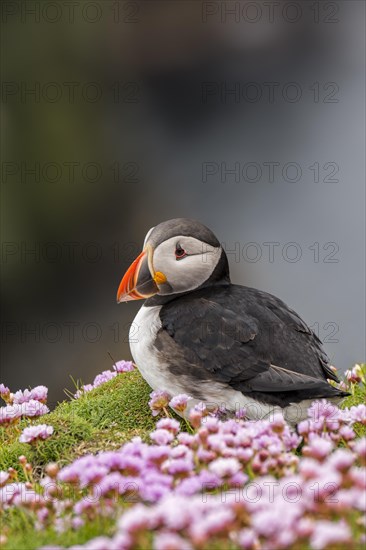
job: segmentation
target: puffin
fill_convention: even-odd
[[[339,381],[318,337],[301,318],[280,299],[264,291],[231,283],[227,256],[219,241],[211,230],[195,219],[177,218],[160,223],[147,232],[142,251],[129,267],[121,280],[117,293],[117,303],[141,299],[145,300],[131,325],[129,340],[132,357],[142,376],[153,390],[163,390],[172,395],[185,394],[191,397],[185,416],[198,403],[203,402],[209,410],[225,410],[233,413],[245,410],[245,417],[252,421],[269,418],[274,412],[281,412],[290,424],[295,425],[307,417],[307,410],[314,400],[325,399],[336,404],[348,394],[330,383]]]

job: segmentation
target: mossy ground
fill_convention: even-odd
[[[57,462],[61,465],[67,464],[77,457],[90,452],[94,453],[101,450],[114,449],[119,447],[126,441],[135,436],[140,436],[144,439],[148,438],[148,434],[154,427],[154,420],[147,404],[151,390],[137,370],[122,374],[76,400],[61,402],[47,417],[43,417],[37,422],[51,424],[54,428],[54,433],[52,437],[34,447],[18,442],[19,429],[12,427],[6,431],[1,431],[0,470],[6,470],[10,467],[16,467],[19,455],[25,455],[39,473],[48,462]],[[26,425],[25,421],[20,426],[20,430]]]
[[[125,442],[136,435],[147,441],[149,432],[153,430],[155,423],[148,405],[149,396],[151,389],[136,370],[122,374],[76,400],[62,402],[46,417],[41,418],[37,423],[46,423],[54,426],[54,432],[51,438],[38,444],[34,447],[18,442],[20,430],[27,425],[23,421],[18,428],[12,427],[6,431],[1,430],[0,471],[12,467],[17,468],[20,480],[24,480],[23,473],[18,461],[19,455],[25,455],[34,468],[35,479],[40,477],[46,464],[56,462],[61,466],[69,463],[76,458],[88,453],[96,453],[101,450],[118,449]],[[58,535],[52,528],[41,531],[34,530],[24,510],[15,509],[8,512],[5,517],[0,517],[0,522],[5,521],[8,527],[8,540],[4,548],[13,550],[32,549],[48,544],[60,544],[67,547],[76,544],[81,544],[100,534],[108,535],[114,524],[114,517],[91,522],[77,531],[70,530]]]
[[[76,400],[62,402],[46,417],[42,418],[37,422],[51,424],[55,429],[52,437],[34,447],[18,442],[19,432],[14,427],[7,431],[1,431],[0,470],[5,470],[10,467],[18,467],[20,480],[22,480],[22,471],[18,463],[18,457],[23,454],[34,467],[36,478],[40,476],[45,465],[50,462],[56,462],[62,466],[87,453],[95,453],[102,450],[117,449],[125,442],[136,435],[147,441],[149,432],[154,429],[155,421],[147,404],[151,390],[137,371],[122,374]],[[35,531],[25,511],[18,508],[7,512],[5,517],[0,515],[0,522],[6,521],[8,539],[3,550],[30,550],[46,545],[60,545],[66,547],[76,544],[82,544],[96,536],[112,534],[115,518],[106,518],[91,522],[76,531],[70,530],[59,534],[50,528],[43,531]],[[342,408],[365,402],[365,385],[354,386],[353,393],[342,402]],[[365,427],[358,435],[366,435]]]

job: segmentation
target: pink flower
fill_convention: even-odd
[[[151,514],[150,510],[141,504],[137,504],[128,510],[124,513],[119,521],[118,526],[121,532],[133,533],[143,529],[149,529],[151,526]]]
[[[320,400],[314,401],[310,408],[308,410],[308,416],[312,422],[316,423],[322,420],[328,419],[328,421],[333,420],[331,419],[337,420],[339,417],[340,411],[338,407],[334,404],[324,399]]]
[[[49,411],[48,407],[44,404],[37,400],[31,399],[30,401],[24,402],[20,405],[20,412],[21,416],[31,417],[40,416],[41,416],[48,413]]]
[[[308,518],[300,518],[296,525],[296,531],[299,537],[302,538],[309,537],[312,533],[314,529],[314,522]]]
[[[29,402],[32,400],[38,401],[44,403],[47,401],[48,389],[47,387],[40,385],[30,390],[26,389],[23,391],[19,390],[14,394],[13,399],[13,404],[20,404]]]
[[[202,422],[202,418],[203,418],[202,412],[195,409],[194,409],[190,411],[189,416],[189,420],[192,426],[197,429],[198,428],[199,428]]]
[[[355,438],[355,433],[351,427],[346,425],[340,428],[339,431],[340,436],[346,441],[349,441]]]
[[[173,397],[169,403],[169,406],[177,411],[182,413],[186,410],[188,402],[188,401],[192,399],[192,397],[188,395],[184,394],[180,394],[174,397]]]
[[[166,407],[167,407],[171,398],[169,394],[166,391],[158,390],[150,393],[150,400],[148,404],[152,412],[152,416],[156,416]]]
[[[51,436],[54,430],[52,426],[44,424],[39,424],[41,425],[32,426],[25,428],[19,438],[20,443],[33,443],[39,440],[44,440]]]
[[[135,368],[132,362],[131,361],[119,360],[121,361],[117,361],[113,366],[113,367],[117,373],[129,372],[135,370]]]
[[[184,474],[188,473],[192,471],[194,466],[192,460],[185,458],[180,459],[171,459],[163,463],[162,469],[170,474],[175,475],[180,474]]]
[[[232,476],[237,473],[241,469],[241,465],[239,461],[235,458],[219,458],[211,462],[209,466],[209,470],[220,477],[225,477]]]
[[[235,418],[240,419],[244,419],[246,416],[246,409],[244,408],[238,408],[235,413]]]
[[[1,487],[6,484],[10,476],[8,472],[2,471],[0,471],[0,487]]]
[[[131,550],[133,545],[132,539],[128,533],[119,531],[114,537],[113,540],[113,550]]]
[[[303,454],[307,456],[310,456],[319,460],[323,460],[327,456],[328,456],[333,449],[334,446],[332,442],[326,439],[320,437],[314,434],[309,440],[308,446],[304,447]]]
[[[184,539],[179,535],[175,533],[167,532],[161,532],[155,535],[154,540],[153,546],[154,550],[192,550],[191,544],[185,539]]]
[[[299,466],[299,470],[302,476],[305,480],[309,479],[313,479],[317,477],[318,477],[320,465],[318,461],[312,458],[303,458],[300,462]]]
[[[122,360],[116,362],[113,366],[113,370],[106,370],[99,374],[94,378],[93,384],[88,384],[84,385],[74,394],[74,398],[77,399],[84,395],[86,393],[91,391],[116,377],[118,373],[128,372],[134,370],[134,364],[130,361],[126,361]]]
[[[205,403],[203,402],[199,402],[194,406],[194,410],[197,411],[201,412],[204,416],[207,415],[208,415],[208,410]]]
[[[87,542],[85,546],[85,550],[115,550],[116,548],[112,540],[107,537],[103,536],[99,536]]]
[[[356,441],[354,446],[354,450],[360,458],[366,461],[366,437],[363,437]]]
[[[351,407],[349,411],[351,419],[354,422],[359,422],[364,425],[366,425],[366,405],[364,404],[359,404],[361,405]]]
[[[6,402],[10,401],[9,400],[10,395],[10,391],[8,387],[1,383],[0,386],[0,397]]]
[[[20,418],[21,414],[21,410],[20,406],[14,405],[8,405],[0,408],[0,425],[3,424],[10,424],[15,422]]]
[[[259,548],[259,543],[258,538],[254,530],[252,529],[245,529],[238,533],[238,540],[240,548],[244,550],[251,550],[257,548]]]
[[[174,435],[169,431],[165,429],[158,429],[152,432],[151,431],[150,437],[156,444],[161,445],[166,445],[171,442],[174,438]]]
[[[218,419],[216,417],[212,417],[210,416],[205,419],[204,428],[202,429],[206,430],[211,433],[217,433],[219,429],[220,424]],[[202,430],[199,430],[200,434]]]
[[[79,398],[86,393],[93,390],[94,388],[95,387],[91,384],[85,384],[87,385],[83,385],[74,395],[74,398],[77,399]]]
[[[85,521],[79,516],[75,517],[74,517],[71,522],[71,525],[74,530],[80,529],[85,523]],[[94,541],[92,540],[93,541],[88,541],[91,543]],[[106,550],[106,547],[102,549],[105,550]]]
[[[346,370],[345,373],[346,378],[349,383],[353,384],[357,384],[364,380],[362,369],[360,365],[356,364],[351,370]]]
[[[174,419],[170,418],[161,418],[156,424],[156,428],[161,429],[165,429],[172,432],[172,433],[176,435],[180,430],[180,425],[178,421]]]
[[[344,472],[348,471],[355,461],[355,457],[353,453],[348,450],[344,449],[338,449],[332,454],[331,454],[326,464],[336,469],[337,471]]]
[[[273,417],[273,418],[269,420],[273,431],[276,432],[280,433],[285,429],[286,423],[282,414],[283,413],[276,412]]]
[[[118,472],[113,472],[101,478],[97,485],[96,490],[97,495],[108,495],[112,493],[119,494],[123,494],[128,485],[127,478],[123,476]],[[129,485],[132,487],[132,484]]]
[[[117,373],[116,371],[106,370],[96,376],[93,383],[93,388],[99,387],[101,385],[109,381],[115,377],[116,377]]]
[[[179,442],[189,447],[193,444],[195,440],[194,436],[185,432],[182,432],[178,434],[177,439]]]
[[[168,458],[170,452],[170,448],[167,444],[166,446],[149,446],[146,450],[144,454],[148,464],[160,464],[165,460]]]
[[[315,523],[314,530],[310,540],[311,546],[315,550],[321,550],[332,544],[349,543],[352,539],[352,535],[349,527],[344,521],[334,522],[323,520],[321,520]]]
[[[231,524],[235,516],[234,512],[231,508],[217,505],[202,517],[192,522],[190,529],[190,533],[193,539],[198,545],[203,542],[208,540],[212,535],[221,531],[226,531]]]

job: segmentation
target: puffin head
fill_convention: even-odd
[[[228,263],[225,252],[217,239],[210,229],[197,221],[184,218],[177,218],[163,222],[149,230],[144,241],[143,250],[127,270],[118,288],[117,303],[149,298],[155,295],[170,296],[189,292],[205,286],[230,283]]]

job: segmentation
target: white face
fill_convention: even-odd
[[[177,236],[169,239],[158,245],[154,251],[152,260],[154,271],[162,272],[166,277],[168,283],[159,285],[159,294],[162,295],[190,291],[195,289],[208,280],[215,268],[221,256],[222,248],[212,246],[192,237],[184,236]]]

